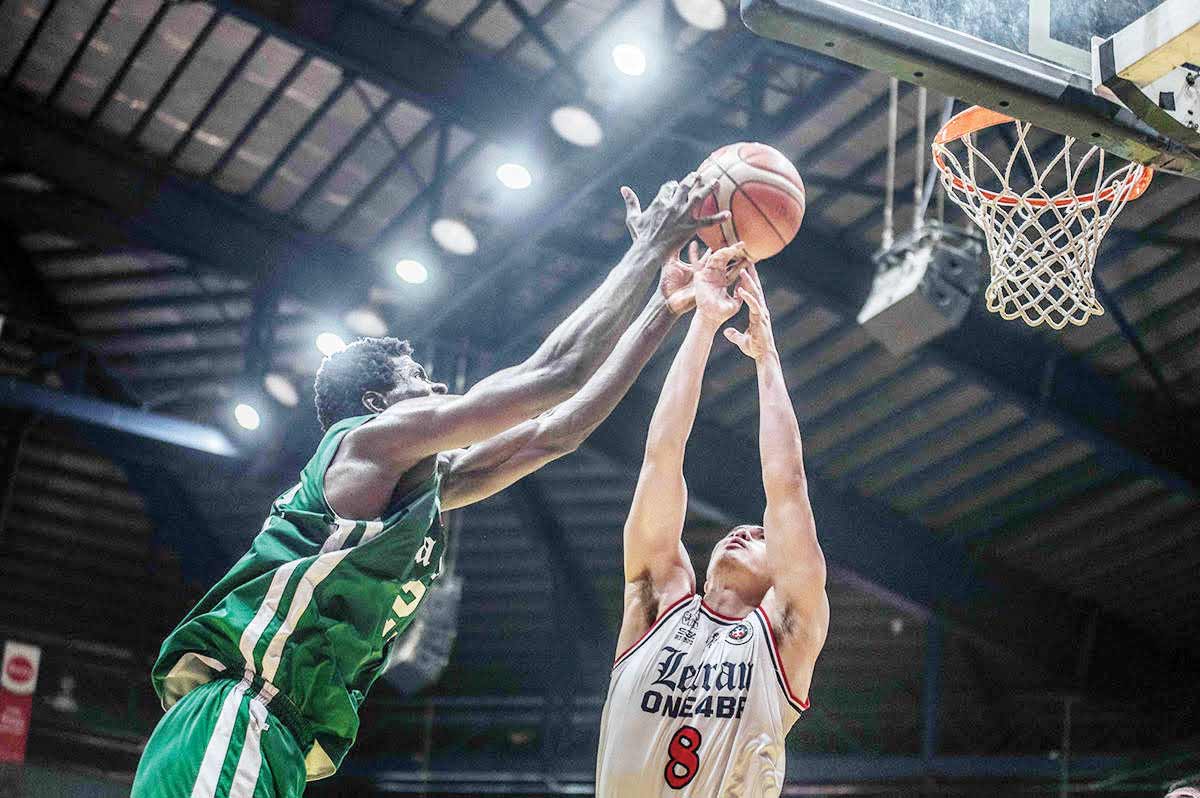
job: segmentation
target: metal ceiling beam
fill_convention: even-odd
[[[0,159],[53,181],[61,191],[39,193],[0,188],[0,213],[30,230],[49,230],[69,235],[87,244],[121,246],[136,242],[254,280],[267,275],[290,274],[289,288],[299,297],[322,304],[347,303],[366,294],[367,287],[383,272],[381,263],[323,237],[298,230],[261,208],[226,195],[211,186],[164,173],[162,164],[137,154],[98,131],[87,133],[49,109],[26,103],[10,94],[0,96]],[[63,213],[64,199],[69,203],[70,213]]]
[[[360,74],[382,87],[494,141],[504,141],[528,122],[524,111],[545,105],[548,93],[557,91],[552,81],[532,81],[510,70],[504,63],[476,56],[443,38],[407,24],[400,12],[385,5],[357,0],[217,0],[213,4],[347,70]]]
[[[120,432],[209,454],[225,457],[238,457],[238,450],[230,439],[217,428],[147,412],[101,400],[69,394],[39,386],[10,377],[0,379],[0,405],[14,409],[29,410],[81,423],[86,425]]]

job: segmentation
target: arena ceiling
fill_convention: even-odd
[[[32,749],[99,770],[128,773],[155,711],[144,672],[163,635],[255,533],[269,500],[290,482],[317,438],[310,384],[321,357],[312,340],[324,328],[350,335],[345,313],[368,308],[390,333],[411,338],[436,377],[465,384],[522,356],[595,285],[626,246],[617,187],[627,182],[646,197],[727,141],[764,140],[794,159],[808,187],[808,213],[797,241],[762,269],[801,426],[831,576],[832,629],[813,682],[815,710],[789,737],[795,783],[831,792],[865,784],[934,784],[954,795],[972,781],[1017,777],[1032,789],[1059,779],[1066,717],[1077,783],[1128,794],[1196,764],[1162,752],[1186,739],[1195,718],[1200,563],[1196,405],[1200,395],[1199,184],[1164,175],[1117,220],[1098,266],[1107,314],[1068,332],[1033,331],[974,308],[960,328],[907,357],[892,356],[854,321],[871,281],[882,216],[888,80],[831,59],[757,39],[735,21],[711,33],[687,25],[661,0],[484,0],[162,3],[157,0],[4,0],[0,11],[0,225],[4,258],[5,475],[14,475],[0,530],[2,629],[46,645],[48,679],[74,678],[89,713],[42,712]],[[525,795],[587,781],[619,604],[620,534],[649,410],[671,359],[666,346],[626,401],[582,451],[462,516],[458,565],[465,586],[459,636],[446,677],[427,695],[374,695],[348,776],[382,792],[404,790],[417,772],[476,795],[485,781]],[[694,501],[687,539],[699,561],[724,525],[758,513],[753,368],[720,342],[708,374],[688,470]],[[230,458],[76,421],[91,400],[221,433],[239,452]],[[916,90],[901,87],[897,219],[911,216]],[[581,148],[556,135],[548,120],[563,105],[586,109],[603,130],[599,145]],[[631,82],[606,62],[613,42],[635,34],[654,44],[646,76]],[[439,251],[427,229],[438,216],[464,220],[479,245],[471,256]],[[533,188],[513,193],[496,182],[495,165],[515,156],[531,166]],[[265,419],[255,436],[235,431],[231,404],[254,395]],[[295,409],[260,394],[268,371],[299,389]],[[391,266],[410,256],[429,264],[428,283],[400,282]],[[64,398],[53,413],[20,392],[32,383]],[[926,129],[936,129],[943,98],[929,97]]]

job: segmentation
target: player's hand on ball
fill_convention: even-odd
[[[741,308],[744,300],[739,296],[730,294],[728,287],[739,279],[740,272],[751,264],[744,245],[739,242],[731,246],[707,253],[695,269],[694,291],[696,299],[697,314],[717,327],[735,315]]]
[[[635,243],[643,243],[673,253],[677,252],[699,229],[724,222],[730,215],[724,211],[709,216],[695,217],[694,212],[717,186],[717,179],[701,185],[699,173],[692,172],[680,182],[672,181],[663,184],[654,201],[643,211],[636,195],[630,187],[622,187],[621,192],[626,204],[626,224]]]
[[[745,332],[740,332],[732,328],[725,329],[724,333],[726,338],[737,346],[746,355],[760,362],[764,357],[775,356],[776,350],[769,312],[762,287],[755,267],[752,263],[741,273],[735,294],[746,303],[749,315],[749,323]]]

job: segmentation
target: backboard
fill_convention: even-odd
[[[1161,0],[741,0],[743,22],[756,34],[824,53],[1036,124],[1041,127],[1097,145],[1121,157],[1158,168],[1200,179],[1200,154],[1163,137],[1125,108],[1093,94],[1091,37],[1108,38],[1155,8]]]

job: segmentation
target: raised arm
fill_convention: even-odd
[[[619,648],[635,637],[656,617],[664,601],[668,602],[695,589],[695,576],[680,539],[688,502],[683,470],[684,451],[695,420],[705,368],[716,331],[740,308],[741,302],[726,293],[730,273],[746,265],[744,249],[738,246],[714,253],[706,267],[698,273],[695,282],[697,309],[684,341],[671,366],[649,426],[643,463],[624,532],[625,615]]]
[[[546,464],[575,450],[612,411],[627,392],[650,358],[659,347],[679,315],[668,306],[662,295],[656,293],[639,317],[620,339],[610,357],[577,394],[545,414],[471,447],[448,453],[441,496],[443,508],[450,509],[477,502],[503,489]],[[713,254],[704,260],[725,269],[740,251],[731,249]],[[665,270],[688,267],[678,263],[666,265]]]
[[[777,627],[782,654],[793,683],[804,695],[815,659],[823,645],[829,621],[829,607],[825,591],[826,566],[809,500],[800,431],[772,333],[770,316],[756,270],[752,267],[744,273],[738,292],[747,305],[751,323],[745,333],[727,329],[726,336],[756,361],[759,398],[760,450],[763,484],[767,502],[764,518],[767,553],[773,568],[773,586],[762,604]]]
[[[632,190],[623,188],[633,245],[600,286],[546,338],[539,348],[522,363],[487,377],[462,396],[436,396],[396,403],[372,423],[355,430],[351,446],[366,458],[394,462],[403,469],[431,454],[470,445],[500,433],[556,405],[581,387],[603,362],[644,301],[645,296],[661,265],[699,229],[721,215],[697,219],[692,214],[716,184],[700,185],[694,172],[681,183],[667,182],[644,212]],[[666,297],[668,303],[687,302],[673,294]],[[664,285],[665,294],[673,287]]]

